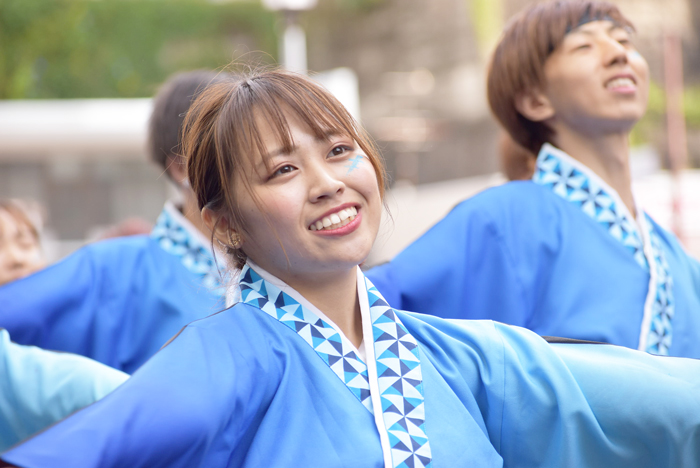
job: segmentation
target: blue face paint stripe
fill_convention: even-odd
[[[343,166],[348,168],[347,174],[350,174],[353,170],[357,168],[359,163],[360,163],[365,156],[361,154],[359,154],[353,158],[349,159],[350,164],[346,166]]]

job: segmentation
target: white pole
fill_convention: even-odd
[[[307,64],[306,41],[304,29],[296,22],[296,13],[289,11],[285,11],[285,27],[282,44],[282,66],[288,70],[303,74],[307,74]]]

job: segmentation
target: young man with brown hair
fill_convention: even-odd
[[[449,215],[392,261],[369,272],[369,277],[390,302],[401,308],[452,318],[486,318],[526,327],[540,334],[611,343],[659,354],[700,358],[700,264],[687,255],[674,236],[660,227],[635,204],[631,189],[629,163],[629,132],[646,110],[649,80],[647,63],[632,44],[633,26],[612,3],[593,1],[557,1],[533,5],[510,22],[493,56],[488,77],[488,98],[494,114],[516,142],[538,155],[533,181],[514,182],[488,190],[458,205]]]

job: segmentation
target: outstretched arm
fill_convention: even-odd
[[[74,412],[102,398],[124,382],[128,378],[127,374],[81,356],[68,353],[57,353],[30,346],[23,346],[12,343],[6,330],[0,330],[0,452]]]
[[[578,466],[653,467],[696,467],[700,465],[700,360],[660,357],[617,346],[589,344],[548,344],[532,333],[513,327],[495,324],[504,341],[504,406],[500,452],[507,466],[532,467]]]

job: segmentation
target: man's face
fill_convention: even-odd
[[[646,110],[648,94],[648,65],[632,44],[629,31],[609,21],[594,21],[582,25],[566,35],[564,41],[548,58],[544,68],[546,87],[543,93],[554,113],[548,123],[556,130],[562,126],[581,134],[592,136],[599,133],[627,131],[643,116]]]

